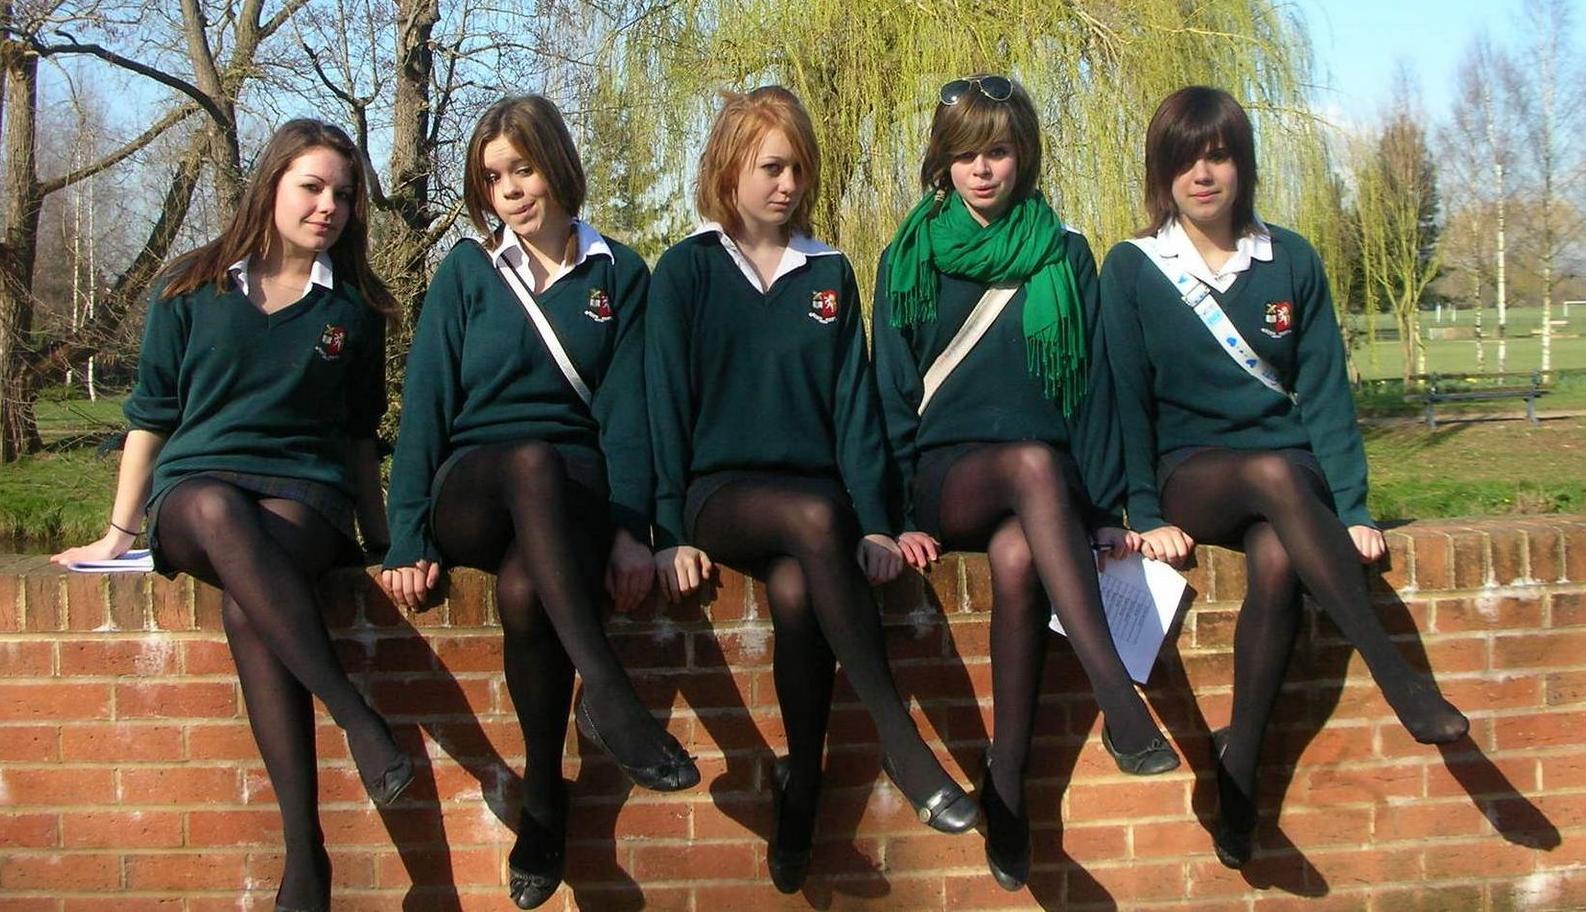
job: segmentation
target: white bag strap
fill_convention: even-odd
[[[512,266],[503,261],[496,264],[496,270],[508,287],[518,299],[548,350],[572,388],[586,406],[592,405],[592,392],[580,375],[548,320],[532,295],[526,283]],[[487,248],[486,253],[488,259],[491,255]]]
[[[1128,241],[1138,247],[1173,285],[1186,305],[1192,309],[1228,356],[1234,360],[1241,368],[1268,388],[1297,403],[1297,396],[1285,388],[1276,369],[1249,346],[1231,319],[1227,317],[1205,283],[1177,266],[1169,264],[1155,249],[1155,238],[1133,238]]]
[[[977,344],[1018,291],[1021,284],[989,286],[956,334],[943,351],[932,363],[923,377],[923,394],[916,413],[923,414],[928,404],[945,380]]]

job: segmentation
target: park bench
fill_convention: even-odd
[[[1527,417],[1531,425],[1538,424],[1534,401],[1550,391],[1542,387],[1542,374],[1534,371],[1475,374],[1446,376],[1438,374],[1424,375],[1414,379],[1423,379],[1427,384],[1424,392],[1405,396],[1405,401],[1423,404],[1426,427],[1435,430],[1437,426],[1435,409],[1438,404],[1515,399],[1525,399]],[[1490,380],[1502,383],[1505,378],[1529,378],[1529,384],[1487,386],[1471,385]]]

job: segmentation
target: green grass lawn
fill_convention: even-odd
[[[1535,307],[1509,308],[1507,326],[1505,371],[1530,371],[1540,369],[1541,340],[1534,334],[1540,325],[1540,309]],[[1586,306],[1572,307],[1566,325],[1554,327],[1551,370],[1586,370]],[[1427,373],[1475,371],[1477,365],[1477,348],[1474,339],[1447,339],[1429,338],[1427,345]],[[1396,339],[1382,339],[1373,345],[1361,344],[1354,353],[1355,362],[1364,378],[1390,378],[1402,376],[1402,352]],[[1454,320],[1451,310],[1445,309],[1443,322],[1437,322],[1432,313],[1423,314],[1422,328],[1430,337],[1440,330],[1463,332],[1474,327],[1474,311],[1462,309]],[[1487,309],[1483,317],[1485,372],[1498,371],[1497,315],[1495,309]],[[1389,314],[1378,317],[1378,329],[1393,327],[1393,321]],[[1555,304],[1553,319],[1563,321],[1562,308]],[[1364,328],[1364,321],[1358,315],[1354,319],[1357,327]]]

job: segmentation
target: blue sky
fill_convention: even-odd
[[[1524,33],[1524,5],[1522,0],[1294,0],[1309,28],[1318,64],[1316,106],[1349,122],[1370,119],[1387,103],[1399,59],[1407,61],[1419,85],[1423,110],[1434,120],[1447,119],[1456,69],[1474,36],[1487,32],[1495,45],[1517,51]],[[1586,9],[1576,3],[1571,38],[1577,51],[1586,50]]]

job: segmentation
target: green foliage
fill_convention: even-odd
[[[1303,100],[1310,54],[1301,22],[1264,0],[1211,0],[1188,7],[1174,0],[1102,4],[1017,0],[992,5],[962,2],[920,3],[901,0],[812,0],[791,13],[786,5],[765,0],[685,0],[645,19],[628,34],[608,64],[631,97],[664,99],[663,120],[634,151],[650,151],[671,179],[673,198],[687,198],[692,163],[716,105],[715,91],[779,82],[799,94],[815,123],[822,153],[823,191],[816,212],[816,233],[848,252],[865,284],[891,231],[918,196],[918,165],[939,84],[967,72],[1001,72],[1018,77],[1037,102],[1046,130],[1045,191],[1066,221],[1083,230],[1099,250],[1139,228],[1145,123],[1161,98],[1183,85],[1199,82],[1225,86],[1248,105],[1261,133],[1262,211],[1279,222],[1297,224],[1312,183],[1326,180],[1325,150]]]

